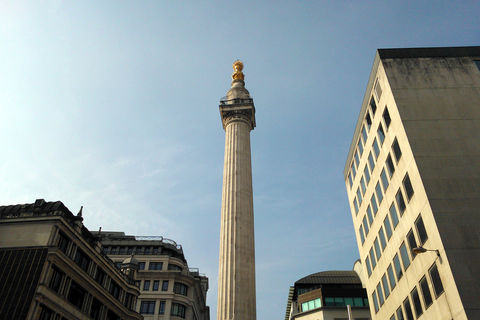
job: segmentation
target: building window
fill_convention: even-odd
[[[366,191],[366,187],[364,178],[362,175],[360,182],[361,187],[362,191],[363,196],[364,195]]]
[[[92,302],[89,315],[94,320],[100,320],[100,317],[102,306],[101,302],[95,298],[94,299],[93,297]]]
[[[169,264],[168,266],[168,270],[181,271],[182,271],[182,268],[180,266],[173,264]],[[361,199],[360,202],[361,204]]]
[[[353,178],[354,179],[356,175],[356,169],[354,163],[352,163],[351,168],[351,170]]]
[[[416,286],[415,286],[411,293],[411,296],[414,308],[417,318],[421,316],[423,314],[423,310],[421,304],[419,294],[417,289]]]
[[[372,247],[369,252],[370,259],[372,264],[372,268],[375,269],[376,265],[376,260],[374,255],[374,251],[373,247]]]
[[[365,118],[367,126],[367,130],[369,130],[372,124],[372,121],[369,113],[367,109],[366,116],[366,118]]]
[[[348,175],[349,185],[350,189],[352,187],[353,181],[351,173],[351,171]]]
[[[365,230],[365,234],[368,235],[369,231],[368,223],[367,222],[366,217],[365,215],[363,219],[363,223]]]
[[[384,220],[384,224],[385,230],[387,237],[388,241],[390,239],[392,235],[392,231],[390,223],[388,216],[389,215],[387,215]]]
[[[55,266],[52,266],[52,274],[49,286],[52,290],[58,293],[60,292],[60,289],[63,277],[66,275]]]
[[[394,143],[393,141],[392,147],[397,163],[398,163],[401,158],[402,154],[399,144],[397,139],[395,137]]]
[[[395,171],[395,168],[390,154],[388,154],[388,156],[386,160],[387,169],[389,173],[390,178],[392,177]]]
[[[150,287],[150,280],[144,280],[143,290],[145,291],[149,291]]]
[[[84,299],[86,295],[86,291],[78,284],[74,281],[72,280],[70,285],[70,289],[67,298],[68,301],[79,309],[81,309],[83,304]]]
[[[368,139],[367,132],[365,126],[363,126],[362,130],[361,134],[362,132],[362,140],[364,144],[367,142],[367,137]]]
[[[383,199],[383,193],[381,188],[380,183],[377,183],[375,188],[375,192],[377,196],[378,204],[382,204],[381,203]]]
[[[380,122],[377,132],[378,132],[378,136],[380,141],[380,145],[383,145],[383,143],[385,139],[385,134],[382,126]]]
[[[428,239],[428,235],[426,231],[425,226],[422,218],[420,214],[419,216],[415,222],[415,225],[419,239],[420,245],[423,245]]]
[[[370,166],[370,170],[373,174],[373,171],[375,167],[375,163],[371,153],[370,151],[368,158],[369,166]]]
[[[356,168],[358,168],[359,162],[359,158],[358,151],[357,149],[354,155],[355,165]]]
[[[377,80],[374,88],[377,100],[378,102],[380,99],[382,94],[382,90],[379,82],[377,78]]]
[[[387,131],[389,127],[391,122],[391,118],[387,107],[386,106],[383,114],[383,118],[387,129]]]
[[[58,243],[57,245],[60,250],[65,254],[67,254],[68,247],[70,242],[69,238],[64,234],[65,233],[60,232],[58,234]]]
[[[429,271],[430,277],[431,278],[435,294],[436,298],[437,297],[442,294],[444,290],[442,282],[436,265],[435,263],[430,269]]]
[[[140,288],[141,281],[139,280],[135,280],[134,283],[134,285],[138,288]]]
[[[395,229],[399,222],[397,211],[394,203],[392,203],[389,210],[391,219],[392,219],[393,228]]]
[[[386,174],[384,169],[382,169],[381,175],[381,179],[383,186],[384,192],[386,192],[389,185],[389,182]]]
[[[376,217],[376,214],[378,210],[377,202],[376,201],[375,196],[373,193],[371,199],[371,204],[373,211],[373,212]]]
[[[384,289],[385,299],[388,298],[388,297],[390,293],[389,286],[388,288],[387,276],[388,275],[384,274],[381,281],[382,281],[382,284]]]
[[[373,222],[373,220],[372,211],[370,205],[367,208],[367,215],[369,222],[370,226]]]
[[[406,208],[406,206],[401,190],[399,189],[395,197],[396,198],[396,202],[400,212],[400,215],[404,215],[403,214]]]
[[[386,241],[383,229],[383,227],[380,227],[379,232],[380,246],[381,244],[382,250],[382,251],[385,250],[387,244]]]
[[[370,103],[370,107],[373,115],[375,115],[375,114],[377,107],[375,101],[373,97],[371,97]]]
[[[395,272],[397,279],[398,282],[402,277],[403,275],[402,267],[401,269],[400,261],[398,255],[399,254],[395,254],[393,261]]]
[[[139,269],[140,270],[145,270],[145,262],[140,262],[138,263]]]
[[[40,315],[38,319],[41,320],[49,320],[54,319],[55,313],[50,309],[42,304],[41,306],[40,304],[41,310]]]
[[[420,286],[422,293],[426,310],[431,305],[433,301],[432,298],[429,288],[428,282],[426,277],[423,277],[420,281]]]
[[[355,197],[353,202],[355,213],[356,214],[358,214],[359,209],[358,204],[357,198]]]
[[[395,288],[396,284],[396,282],[394,274],[392,265],[390,264],[387,269],[388,277],[391,289],[392,291]]]
[[[302,303],[302,312],[308,311],[311,310],[322,307],[321,306],[321,300],[322,299],[318,298],[316,299]],[[328,299],[330,298],[326,298],[324,299]]]
[[[362,195],[360,189],[361,188],[358,188],[356,193],[359,205],[361,205],[362,201]],[[168,269],[171,270],[177,270],[175,269]]]
[[[375,137],[373,143],[373,148],[375,156],[375,159],[379,159],[378,158],[380,151],[379,146],[377,142],[377,140]],[[373,171],[373,168],[372,169]]]
[[[405,310],[406,318],[408,320],[414,320],[414,318],[408,297],[404,300],[403,305]]]
[[[179,294],[186,296],[187,296],[188,290],[188,286],[185,285],[185,284],[177,282],[175,282],[174,285],[174,293]]]
[[[410,248],[410,252],[412,257],[412,260],[415,259],[415,254],[413,251],[414,248],[418,247],[412,228],[407,235],[407,240]]]
[[[401,305],[396,311],[397,320],[405,320],[402,309]]]
[[[407,197],[408,202],[412,197],[414,193],[414,192],[409,176],[407,172],[403,180],[403,184]]]
[[[377,261],[379,261],[382,253],[380,249],[379,242],[378,243],[378,238],[375,238],[374,242],[374,246],[375,248]]]
[[[140,310],[140,314],[154,314],[155,308],[155,301],[141,301]]]
[[[183,318],[185,318],[186,308],[187,307],[181,304],[176,303],[172,303],[171,310],[171,315],[173,316],[177,316]]]
[[[364,172],[365,179],[367,186],[370,180],[370,176],[369,172],[368,167],[369,166],[365,165]]]
[[[404,269],[407,270],[410,264],[410,261],[408,253],[404,242],[403,241],[400,247],[400,254],[401,256]]]
[[[95,276],[95,281],[101,285],[102,287],[104,282],[104,281],[106,277],[106,274],[98,265],[97,268]]]
[[[165,314],[165,309],[166,301],[160,301],[159,308],[159,314],[161,314],[161,315]]]
[[[370,262],[368,256],[367,256],[365,260],[365,262],[367,269],[368,275],[370,278],[370,276],[372,272]]]
[[[107,311],[106,320],[121,320],[121,318],[115,313],[111,310],[108,309]]]
[[[168,280],[164,280],[162,283],[162,291],[168,291],[168,285],[169,281]]]
[[[135,296],[133,294],[127,293],[126,293],[124,301],[124,306],[126,306],[129,310],[133,310],[134,308],[135,300]]]
[[[153,286],[152,291],[158,291],[159,289],[159,280],[154,280],[153,282]]]
[[[363,153],[363,146],[362,141],[363,140],[359,139],[358,144],[359,157],[361,157]]]
[[[149,262],[149,270],[162,270],[163,264],[163,262]]]
[[[363,229],[363,225],[364,224],[360,225],[359,230],[359,234],[361,241],[362,245],[364,243],[365,239]]]
[[[374,307],[376,314],[379,310],[379,307],[376,294],[375,290],[372,294],[372,299],[374,303]]]
[[[77,265],[83,270],[86,272],[87,272],[91,259],[79,248],[77,248],[77,249],[74,260]]]
[[[113,297],[117,299],[118,300],[120,296],[121,289],[120,287],[115,281],[111,280],[110,284],[109,291]]]

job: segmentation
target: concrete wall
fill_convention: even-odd
[[[47,246],[53,230],[53,221],[39,221],[27,224],[23,223],[18,223],[4,222],[0,224],[0,247],[14,247]]]

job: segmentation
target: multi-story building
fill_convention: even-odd
[[[134,276],[136,284],[140,289],[140,295],[138,299],[136,310],[142,314],[146,320],[169,319],[209,320],[209,308],[206,304],[206,298],[208,287],[208,278],[204,275],[199,273],[199,269],[189,268],[183,253],[183,248],[172,240],[161,237],[139,237],[127,235],[123,232],[98,231],[93,233],[103,244],[104,251],[120,268],[127,258],[133,258],[138,265],[138,269]]]
[[[50,203],[40,199],[31,204],[0,206],[0,319],[68,320],[83,319],[106,320],[138,320],[143,318],[134,309],[139,292],[132,279],[118,269],[109,258],[103,255],[101,245],[85,227],[82,223],[81,211],[75,216],[59,201]],[[124,270],[129,273],[128,266],[124,266]]]
[[[361,280],[356,271],[325,271],[312,274],[296,281],[294,285],[290,289],[285,316],[285,320],[344,320],[349,319],[349,311],[352,320],[367,320],[371,319],[368,304],[368,300],[366,292],[362,285]]]
[[[478,159],[480,152],[480,47],[444,48],[381,49],[377,51],[347,160],[344,175],[361,260],[366,270],[365,281],[373,319],[480,319],[480,267],[480,163]]]

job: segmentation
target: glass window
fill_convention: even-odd
[[[95,278],[94,278],[96,282],[103,286],[104,281],[106,277],[106,273],[98,266],[97,265],[96,275],[95,273]]]
[[[314,305],[314,301],[312,300],[310,301],[308,301],[308,308],[309,310],[313,310],[315,308]]]
[[[384,169],[382,169],[381,175],[381,179],[383,186],[384,192],[386,192],[389,185],[389,182],[386,174]]]
[[[351,171],[348,175],[349,186],[351,189],[353,182],[353,181],[351,173]]]
[[[155,301],[141,301],[140,310],[140,314],[154,314],[155,306]]]
[[[169,282],[168,280],[164,280],[162,283],[162,291],[168,291],[168,282]]]
[[[352,178],[354,179],[356,175],[356,169],[354,163],[352,163],[351,170],[352,174]]]
[[[406,317],[407,320],[414,320],[413,314],[412,311],[408,297],[404,300],[404,302],[403,303],[405,311]]]
[[[415,286],[411,293],[411,296],[414,308],[417,318],[421,316],[423,313],[422,305],[421,304],[420,299],[417,288]]]
[[[387,170],[389,174],[390,178],[392,177],[395,171],[395,168],[390,154],[389,153],[386,160]]]
[[[379,300],[380,305],[381,307],[384,303],[384,298],[382,290],[381,284],[380,282],[378,283],[376,288]]]
[[[163,264],[163,262],[149,262],[149,270],[162,270]]]
[[[335,302],[333,297],[325,297],[325,305],[328,306],[335,306]]]
[[[109,291],[111,295],[117,299],[119,299],[121,291],[123,290],[121,288],[115,281],[111,280],[110,282]]]
[[[358,149],[355,153],[354,157],[355,163],[355,167],[358,167],[359,163],[359,160]]]
[[[375,216],[378,210],[377,201],[376,203],[375,195],[372,194],[371,200],[371,204],[373,211],[373,212]]]
[[[188,292],[188,286],[187,286],[184,284],[179,282],[175,282],[174,285],[174,293],[179,294],[186,296],[187,296]]]
[[[359,187],[357,190],[357,198],[360,205],[362,202],[362,195]]]
[[[377,197],[378,202],[380,205],[383,199],[383,192],[381,188],[380,183],[377,183],[375,189]]]
[[[370,101],[370,107],[373,115],[375,115],[376,110],[377,108],[374,98],[372,97]]]
[[[163,314],[165,313],[165,309],[166,301],[160,301],[159,310],[159,314]]]
[[[407,197],[408,202],[412,197],[414,193],[414,191],[409,177],[408,173],[407,173],[404,178],[403,183],[405,191],[407,196]]]
[[[399,254],[395,254],[393,261],[395,272],[397,279],[397,281],[399,281],[403,275],[403,272],[401,267],[400,262],[398,255]]]
[[[53,265],[52,268],[52,275],[50,280],[49,287],[54,291],[58,293],[59,293],[62,280],[65,275],[62,271],[60,271],[57,267]]]
[[[367,215],[370,225],[373,223],[373,219],[372,212],[370,205],[367,208]]]
[[[410,252],[412,257],[412,260],[415,259],[415,255],[416,256],[413,251],[414,248],[418,247],[412,228],[407,235],[407,240],[410,248]]]
[[[376,253],[377,260],[379,260],[381,256],[382,252],[381,252],[378,240],[378,238],[375,238],[374,243],[374,245]]]
[[[373,171],[375,167],[375,163],[373,159],[372,155],[370,152],[368,159],[369,164],[371,172],[373,172]]]
[[[67,296],[67,300],[79,309],[81,309],[82,305],[83,305],[84,299],[87,293],[81,286],[74,281],[72,280],[71,282],[69,291]]]
[[[404,269],[407,270],[410,264],[410,261],[408,253],[404,242],[403,241],[400,247],[400,252]]]
[[[377,142],[377,140],[378,139],[374,138],[373,145],[373,150],[375,155],[375,159],[378,159],[379,153],[380,151],[379,146]],[[373,171],[373,168],[372,169]]]
[[[308,302],[304,302],[303,304],[302,302],[302,312],[308,311],[309,309]]]
[[[364,224],[360,225],[359,230],[359,234],[361,241],[362,245],[364,243],[365,239],[363,229],[363,225]]]
[[[368,223],[367,222],[366,217],[365,215],[363,219],[363,223],[365,230],[365,234],[368,235],[369,231]]]
[[[367,186],[370,180],[370,176],[369,172],[368,167],[369,166],[365,165],[364,172],[364,173],[365,178]]]
[[[384,289],[385,299],[389,297],[390,292],[387,280],[387,276],[385,273],[382,278],[382,284]]]
[[[149,291],[150,287],[150,280],[144,280],[144,284],[143,289],[145,291]]]
[[[399,144],[397,139],[395,137],[394,143],[393,141],[392,147],[397,163],[398,163],[401,158],[402,154]]]
[[[380,227],[379,232],[380,246],[381,244],[382,250],[382,251],[385,250],[387,242],[386,244],[386,241],[384,233],[383,228],[384,227]]]
[[[102,305],[102,303],[98,300],[96,298],[92,298],[92,302],[89,314],[92,319],[95,320],[99,320],[101,319],[100,316]]]
[[[358,214],[359,209],[357,199],[358,198],[354,198],[353,204],[354,206],[355,214]]]
[[[425,307],[428,308],[432,303],[433,302],[431,294],[429,288],[428,282],[426,277],[423,277],[420,281],[420,285],[422,293],[424,300]]]
[[[362,141],[363,140],[359,139],[358,144],[359,157],[361,157],[363,153],[363,146]]]
[[[383,114],[383,118],[387,129],[387,131],[389,127],[391,122],[391,118],[387,107],[386,106]]]
[[[57,245],[60,250],[65,254],[67,254],[68,247],[70,242],[69,238],[64,234],[61,232],[59,232],[58,237],[58,243]]]
[[[393,202],[389,209],[391,220],[392,218],[392,222],[394,229],[395,229],[399,222],[397,211],[394,203]]]
[[[406,206],[401,190],[399,189],[397,193],[395,199],[396,197],[396,202],[400,212],[400,215],[404,215],[403,214],[406,208]]]
[[[41,309],[40,315],[38,319],[39,320],[48,320],[55,319],[55,312],[50,309],[42,304],[40,305]]]
[[[363,175],[360,181],[360,183],[363,196],[364,195],[366,191],[366,187],[364,178]]]
[[[374,88],[375,90],[375,92],[377,100],[380,100],[380,98],[382,94],[382,90],[379,82],[377,78],[377,80]]]
[[[396,311],[397,320],[405,320],[402,309],[401,305]]]
[[[392,315],[389,320],[396,320],[395,315],[396,314],[392,314]]]
[[[372,247],[369,252],[370,259],[372,264],[372,268],[375,269],[376,265],[376,259],[375,259],[373,247]]]
[[[417,234],[419,238],[419,242],[421,246],[422,245],[427,241],[428,237],[421,215],[419,215],[419,216],[415,222],[415,226],[417,231]]]
[[[159,280],[154,280],[153,283],[153,287],[152,291],[158,291],[159,289]]]
[[[374,303],[374,307],[376,314],[379,310],[379,307],[376,294],[375,290],[372,294],[372,299]]]
[[[362,135],[363,143],[366,143],[368,137],[367,136],[367,132],[365,126],[362,128]]]
[[[429,272],[432,282],[434,290],[436,297],[443,293],[444,289],[436,264],[435,264],[430,268]]]
[[[383,145],[383,143],[385,139],[385,134],[381,123],[380,122],[377,132],[378,132],[378,136],[380,141],[380,145]]]
[[[145,270],[145,262],[139,262],[138,266],[139,264],[139,270]]]
[[[367,268],[368,276],[370,276],[372,272],[370,262],[368,256],[367,256],[365,260],[365,263]]]
[[[385,230],[387,237],[388,241],[390,239],[392,235],[392,231],[389,218],[388,219],[388,215],[387,215],[384,220],[384,224]]]
[[[77,249],[74,260],[77,265],[83,270],[84,270],[86,273],[90,264],[91,259],[79,248],[77,248]]]
[[[173,316],[177,316],[183,318],[185,318],[186,308],[187,307],[181,304],[176,303],[172,303],[171,310],[171,315]]]
[[[372,121],[369,113],[367,109],[366,116],[367,131],[368,130],[369,130],[372,124]]]
[[[396,282],[394,274],[392,265],[390,264],[388,268],[387,269],[388,277],[391,289],[392,291],[395,288],[396,284]]]

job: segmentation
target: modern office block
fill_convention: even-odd
[[[365,268],[365,280],[373,319],[480,319],[480,231],[480,73],[480,47],[450,47],[443,48],[379,49],[376,55],[345,167],[344,176],[361,260]]]

